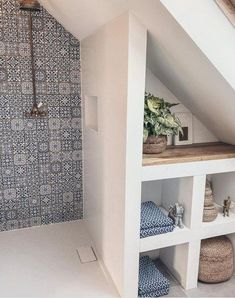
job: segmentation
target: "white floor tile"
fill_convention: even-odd
[[[88,246],[92,244],[85,230],[83,222],[79,221],[66,223],[0,233],[0,298],[101,298],[107,298],[118,297],[116,292],[107,281],[100,267],[98,262],[94,262],[85,264],[81,264],[76,249],[80,246]]]

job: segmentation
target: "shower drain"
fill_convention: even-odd
[[[89,263],[97,261],[97,259],[96,255],[92,246],[81,246],[76,249],[79,259],[82,264]]]

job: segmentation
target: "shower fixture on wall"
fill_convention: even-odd
[[[33,106],[31,110],[31,111],[25,113],[25,116],[29,118],[34,118],[45,117],[47,114],[47,112],[42,110],[42,103],[37,103],[36,92],[35,70],[34,63],[33,41],[32,26],[32,12],[36,11],[40,11],[40,4],[35,0],[21,0],[20,3],[20,9],[29,12],[29,25],[30,41],[31,61],[32,74],[33,94]]]

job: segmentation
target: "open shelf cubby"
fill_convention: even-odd
[[[170,287],[174,287],[177,283],[175,283],[174,278],[183,288],[188,289],[188,285],[192,284],[193,280],[192,279],[194,275],[195,279],[195,286],[198,282],[197,277],[198,271],[198,267],[197,267],[193,266],[193,263],[189,263],[188,260],[189,255],[192,251],[192,245],[189,243],[183,243],[185,244],[175,245],[173,244],[168,247],[158,249],[140,253],[140,256],[148,255],[154,262],[158,270],[160,270],[170,281]],[[200,239],[196,248],[196,250],[194,246],[194,257],[196,257],[193,262],[197,263],[197,266],[199,265],[199,257],[197,249],[201,250],[200,249],[201,241]],[[233,251],[235,248],[235,233],[229,234],[223,234],[231,240],[233,247]],[[211,287],[215,286],[211,283]],[[234,257],[234,264],[235,262],[235,255]],[[235,270],[233,274],[235,276]],[[171,275],[174,277],[172,279]],[[162,264],[164,265],[162,268]],[[235,269],[235,263],[234,266]]]
[[[183,244],[177,245],[171,245],[171,246],[147,252],[141,253],[141,256],[146,255],[147,255],[152,259],[155,261],[159,261],[165,265],[168,270],[183,287],[185,287],[187,282],[186,279],[187,273],[190,269],[188,265],[188,256],[189,246],[188,242]],[[161,268],[156,267],[161,271]]]
[[[144,238],[140,239],[140,250],[141,252],[150,250],[169,246],[175,244],[179,244],[187,242],[189,239],[191,222],[192,204],[192,185],[193,181],[192,177],[182,178],[170,179],[155,181],[142,182],[142,202],[149,201],[153,201],[156,205],[160,207],[165,214],[168,214],[169,207],[177,202],[183,205],[185,209],[184,220],[184,228],[182,229],[176,227],[173,232],[163,234]]]
[[[214,237],[225,236],[231,241],[233,248],[233,258],[234,266],[233,275],[235,275],[235,232],[233,233],[231,233],[227,232],[229,233],[224,233],[220,235],[217,235]],[[204,239],[213,238],[211,237],[207,237]],[[215,285],[217,284],[212,284],[212,286]],[[203,240],[202,238],[201,242]]]
[[[213,199],[216,207],[218,211],[218,216],[214,221],[210,222],[203,222],[203,226],[204,238],[209,237],[223,235],[227,233],[231,233],[235,232],[235,209],[233,206],[230,210],[230,216],[223,217],[223,202],[229,195],[232,201],[235,201],[235,183],[234,185],[235,177],[235,172],[229,172],[227,173],[219,173],[208,175],[207,179],[211,181],[211,183],[213,194]]]

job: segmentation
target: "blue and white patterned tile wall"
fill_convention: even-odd
[[[43,8],[41,12],[33,13],[33,34],[34,42],[36,78],[37,100],[47,105],[48,117],[36,120],[24,118],[24,112],[29,111],[32,106],[32,87],[28,19],[28,13],[19,10],[19,3],[15,0],[0,0],[0,231],[8,230],[32,226],[73,220],[82,218],[82,145],[81,122],[80,75],[80,53],[79,42],[69,33],[51,16]]]

